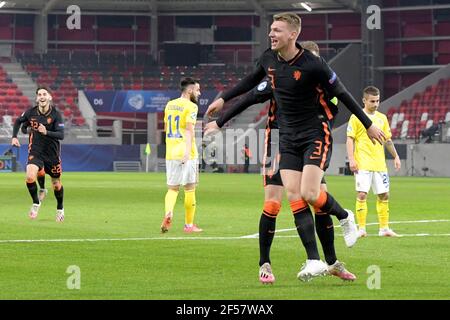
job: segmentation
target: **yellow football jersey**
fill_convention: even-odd
[[[164,120],[166,131],[166,160],[179,160],[183,159],[186,146],[185,138],[186,124],[191,122],[195,126],[198,110],[198,106],[189,100],[184,98],[178,98],[168,102],[165,108],[164,115]],[[198,158],[198,154],[194,136],[193,135],[191,149],[190,160]]]
[[[387,169],[385,157],[384,146],[376,142],[374,145],[367,134],[367,131],[361,122],[360,122],[354,114],[350,118],[347,129],[347,136],[354,139],[354,157],[360,170],[375,171],[387,172]],[[366,113],[366,114],[378,128],[382,130],[386,136],[386,139],[390,139],[392,135],[390,129],[388,121],[386,116],[377,111],[372,115]]]

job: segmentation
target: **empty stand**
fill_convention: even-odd
[[[12,130],[12,124],[15,119],[22,114],[22,112],[31,106],[29,101],[18,88],[16,84],[12,82],[5,70],[0,66],[0,117],[3,121],[2,128],[8,130]]]
[[[416,93],[412,99],[408,101],[404,101],[397,107],[393,106],[388,110],[387,115],[390,121],[393,138],[396,139],[400,138],[405,139],[419,139],[422,131],[429,128],[434,125],[442,123],[448,123],[450,120],[450,79],[441,79],[437,84],[427,87],[425,91]]]
[[[224,65],[178,66],[157,66],[147,52],[140,52],[135,55],[110,50],[97,52],[80,50],[74,51],[63,51],[51,52],[45,55],[38,55],[26,52],[17,53],[17,58],[36,83],[42,85],[47,85],[52,89],[54,101],[66,118],[74,126],[83,126],[86,121],[82,116],[78,107],[78,90],[179,90],[179,82],[182,77],[188,76],[200,79],[203,90],[214,89],[220,91],[225,87],[232,86],[240,80],[250,71],[251,67],[239,67]],[[124,129],[132,129],[134,125],[130,122],[124,122]],[[98,126],[106,126],[111,125],[107,120],[102,120]],[[135,114],[127,115],[122,113],[120,117],[135,118]],[[143,125],[138,123],[139,128]]]

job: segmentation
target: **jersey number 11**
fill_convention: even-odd
[[[170,138],[182,138],[182,136],[179,130],[180,121],[180,117],[179,115],[175,116],[174,121],[176,125],[176,129],[175,127],[176,132],[174,135],[172,126],[173,125],[172,120],[172,115],[169,115],[168,118],[168,129],[169,131],[167,137]]]

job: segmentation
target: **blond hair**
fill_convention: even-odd
[[[273,17],[274,22],[275,21],[283,21],[287,23],[290,27],[299,33],[300,33],[301,25],[301,19],[297,14],[288,12],[284,12],[284,13],[275,14]]]
[[[319,47],[317,43],[313,41],[304,41],[299,44],[304,48],[312,52],[318,54],[316,55],[320,55],[320,52]]]

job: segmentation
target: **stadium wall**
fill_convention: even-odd
[[[89,172],[104,171],[113,171],[113,165],[114,161],[141,161],[141,145],[103,145],[87,144],[79,145],[70,144],[72,145],[63,144],[61,148],[61,155],[63,171],[85,171]],[[28,150],[28,145],[23,145],[18,149],[14,147],[14,153],[18,162],[23,170],[26,166]],[[3,154],[12,147],[8,144],[0,144],[0,154]]]
[[[405,144],[406,151],[403,157],[401,157],[402,167],[400,171],[395,171],[394,167],[393,160],[388,158],[387,163],[390,176],[420,176],[443,177],[450,177],[450,166],[448,165],[450,162],[450,144]],[[345,144],[335,144],[333,146],[333,152],[329,167],[326,172],[326,174],[335,175],[343,174],[343,168],[345,168],[347,160]],[[401,149],[401,145],[396,144],[397,149]]]
[[[96,127],[95,122],[96,114],[92,106],[86,96],[82,90],[78,90],[78,94],[79,108],[81,113],[86,120],[86,122],[88,126],[91,131],[95,131]]]
[[[360,99],[362,90],[361,69],[361,44],[350,44],[330,61],[329,64],[339,77],[342,82],[357,101],[361,101]],[[350,115],[350,113],[346,107],[341,103],[339,103],[338,107],[340,111],[336,117],[334,125],[336,128],[347,122]]]
[[[62,145],[62,156],[63,170],[68,172],[73,171],[84,171],[88,172],[101,171],[113,171],[113,165],[114,161],[141,161],[143,170],[145,169],[145,161],[146,157],[144,155],[145,145]],[[450,144],[406,144],[402,149],[402,145],[397,145],[397,149],[407,150],[401,154],[402,169],[398,172],[394,171],[393,160],[388,158],[387,163],[390,176],[420,176],[443,177],[450,177]],[[327,169],[326,174],[333,175],[343,175],[347,160],[345,144],[334,144],[332,157],[329,168]],[[151,144],[151,154],[149,158],[149,171],[160,171],[158,163],[158,146],[155,144]],[[27,155],[27,145],[23,145],[18,149],[14,147],[14,153],[23,170],[25,168]],[[12,147],[8,144],[0,144],[0,155],[4,154],[7,150]],[[252,165],[252,172],[259,172],[259,165]]]

